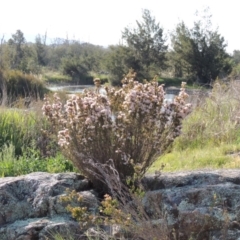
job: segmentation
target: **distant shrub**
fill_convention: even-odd
[[[4,72],[4,74],[2,74],[2,78],[1,81],[5,83],[6,87],[5,91],[7,92],[8,100],[8,102],[12,102],[19,98],[22,98],[31,97],[31,99],[42,99],[45,93],[49,92],[48,91],[43,82],[40,80],[35,76],[31,74],[26,74],[18,70],[9,70]]]
[[[53,73],[47,73],[43,75],[43,79],[49,84],[69,84],[71,81],[71,77],[61,74],[52,72]]]
[[[233,68],[231,73],[230,76],[232,79],[238,79],[239,81],[240,77],[240,63],[236,64]]]
[[[104,84],[109,82],[109,79],[107,78],[101,78],[101,84]]]
[[[112,186],[112,181],[127,184],[134,182],[141,178],[156,158],[168,149],[171,144],[180,133],[182,120],[189,113],[190,105],[185,103],[187,96],[185,92],[184,83],[179,94],[171,103],[164,101],[164,93],[163,86],[159,86],[156,80],[143,84],[136,81],[128,74],[123,82],[123,87],[117,90],[115,88],[107,89],[107,97],[96,94],[87,90],[82,96],[72,96],[64,106],[56,95],[52,104],[47,98],[43,107],[44,113],[48,118],[52,125],[55,126],[59,144],[62,148],[63,153],[73,162],[75,166],[93,182],[96,187],[110,193]]]

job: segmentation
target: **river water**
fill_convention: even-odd
[[[80,93],[83,92],[84,89],[89,89],[94,88],[94,85],[72,85],[70,86],[49,86],[48,89],[55,92],[62,91],[64,91],[70,94]],[[170,101],[172,101],[175,96],[174,94],[166,94],[165,96],[165,100]]]

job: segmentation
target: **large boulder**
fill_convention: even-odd
[[[144,205],[147,211],[155,221],[158,219],[161,224],[165,223],[169,229],[173,231],[177,239],[197,239],[201,240],[206,239],[218,240],[222,239],[227,240],[240,240],[240,170],[206,170],[202,171],[190,171],[174,173],[164,173],[159,176],[153,175],[149,175],[143,179],[143,183],[147,191],[144,201]]]
[[[89,181],[82,176],[76,173],[52,174],[40,172],[26,175],[27,176],[0,178],[0,240],[22,240],[47,239],[47,236],[54,235],[54,232],[65,233],[70,232],[78,235],[82,234],[79,224],[72,219],[70,215],[66,210],[66,204],[60,201],[60,197],[64,195],[67,188],[81,192],[86,206],[93,211],[98,210],[98,201],[95,193],[91,189]]]

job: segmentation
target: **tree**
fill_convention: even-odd
[[[72,80],[77,82],[78,84],[81,83],[87,83],[85,82],[88,75],[88,73],[87,69],[84,64],[84,63],[81,62],[81,60],[75,57],[65,57],[67,58],[62,58],[62,64],[63,74],[69,75],[72,79]]]
[[[234,50],[233,53],[232,58],[233,66],[232,71],[230,75],[231,78],[234,79],[239,79],[240,77],[240,50]]]
[[[88,43],[83,43],[79,46],[81,47],[80,50],[81,50],[80,54],[79,54],[82,61],[85,65],[87,67],[88,71],[92,71],[96,72],[100,71],[101,67],[99,66],[102,64],[100,64],[103,59],[104,52],[107,51],[102,47],[98,46]]]
[[[5,106],[7,103],[7,85],[5,73],[2,69],[1,67],[0,70],[0,104],[1,106]]]
[[[10,46],[12,46],[14,51],[13,55],[13,59],[12,66],[13,68],[17,68],[19,65],[24,55],[23,46],[26,42],[23,32],[21,30],[17,30],[15,34],[12,34],[12,38],[8,40],[9,47]]]
[[[222,74],[229,74],[231,71],[231,67],[230,58],[225,49],[227,45],[223,37],[218,33],[218,29],[212,31],[211,24],[211,16],[205,16],[205,22],[201,20],[194,22],[194,26],[190,29],[182,22],[178,24],[175,31],[172,36],[172,41],[173,49],[175,54],[174,58],[176,64],[180,65],[184,73],[189,76],[190,75],[194,76],[195,80],[202,84],[210,84],[212,80],[214,80]]]
[[[160,26],[156,21],[154,17],[152,17],[149,10],[145,9],[144,8],[142,18],[143,18],[143,22],[136,21],[138,27],[134,29],[125,28],[122,33],[122,37],[126,40],[128,46],[133,50],[134,56],[140,63],[142,70],[145,74],[149,73],[150,69],[156,69],[156,67],[161,69],[165,68],[166,57],[165,55],[168,47],[169,46],[165,45],[166,40],[163,36],[163,30]]]
[[[8,56],[5,57],[9,62],[10,69],[17,69],[22,71],[26,73],[37,73],[39,72],[39,68],[37,59],[37,55],[36,50],[33,44],[31,43],[26,43],[26,41],[23,33],[21,30],[17,30],[8,41],[7,47],[5,52]]]
[[[121,85],[121,81],[123,78],[124,74],[126,74],[131,68],[135,70],[135,71],[139,71],[140,70],[140,66],[139,62],[135,57],[133,52],[131,48],[125,46],[119,45],[115,45],[117,46],[110,46],[106,55],[105,61],[105,65],[107,70],[110,74],[110,80],[113,86],[114,85]]]
[[[32,43],[28,43],[24,45],[23,50],[23,56],[17,68],[22,71],[26,73],[34,73],[38,74],[40,71],[40,67],[38,63],[38,58],[37,53],[35,47]]]
[[[46,42],[47,34],[46,32],[44,36],[41,36],[38,34],[35,39],[35,45],[37,56],[38,61],[39,65],[46,66],[47,64],[47,51]]]
[[[240,62],[240,50],[234,50],[233,53],[233,60],[235,64],[239,64]]]

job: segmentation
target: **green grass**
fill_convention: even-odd
[[[181,171],[186,170],[209,169],[213,169],[236,168],[240,168],[240,156],[237,155],[238,152],[240,152],[240,144],[223,144],[219,146],[206,146],[202,148],[197,148],[189,149],[189,148],[181,151],[177,150],[173,151],[158,158],[156,162],[152,165],[148,172],[149,173],[153,173],[161,169],[162,164],[166,165],[163,169],[164,172]]]
[[[17,156],[18,155],[22,153],[22,148],[30,143],[33,139],[36,136],[38,128],[36,127],[38,123],[37,120],[36,114],[34,112],[24,111],[26,110],[14,109],[0,108],[0,148],[5,144],[10,143],[14,145]]]
[[[61,72],[48,70],[45,69],[43,74],[42,75],[42,79],[48,83],[51,84],[59,84],[68,83],[72,81],[71,77],[63,74]]]
[[[42,129],[47,129],[48,133],[52,130],[47,128],[47,122],[37,104],[33,110],[29,110],[18,108],[10,109],[12,108],[0,108],[0,177],[12,176],[16,176],[38,171],[54,173],[61,172],[77,171],[70,162],[66,159],[58,152],[59,150],[55,139],[49,138],[43,134]],[[52,155],[45,153],[50,151]],[[42,108],[42,101],[41,103],[40,102]]]
[[[185,87],[189,89],[201,89],[205,87],[203,86],[201,86],[195,83],[191,80],[189,80],[185,78],[180,78],[172,77],[174,78],[166,77],[160,77],[158,80],[159,84],[164,84],[165,87],[179,87],[177,88],[181,87],[181,83],[184,82],[188,83],[187,84]]]
[[[186,79],[182,78],[172,78],[162,77],[158,79],[159,84],[164,84],[166,88],[167,87],[173,86],[177,87],[181,87],[181,83],[184,82],[186,82]],[[189,87],[189,82],[188,85]]]
[[[23,155],[17,158],[15,154],[15,150],[14,145],[10,144],[8,145],[4,145],[0,153],[1,158],[0,161],[0,177],[17,176],[26,174],[34,172],[47,172],[51,173],[68,172],[77,172],[77,169],[74,168],[71,162],[64,158],[60,153],[53,157],[45,158],[41,158],[40,154],[35,150],[29,148],[23,151]]]

